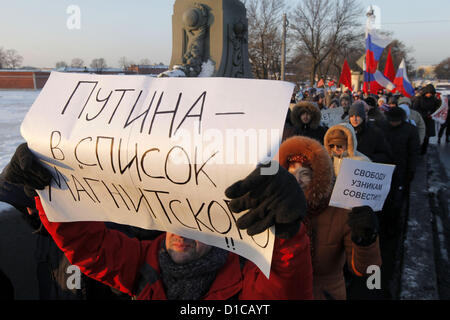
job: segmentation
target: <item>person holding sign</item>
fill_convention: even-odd
[[[305,197],[295,178],[284,167],[280,167],[275,175],[261,175],[261,168],[256,168],[248,177],[233,184],[225,192],[230,201],[230,207],[235,213],[250,209],[235,222],[240,229],[246,229],[250,236],[263,232],[274,225],[276,237],[269,280],[251,261],[240,258],[237,254],[168,232],[162,234],[154,240],[144,241],[127,237],[124,233],[106,228],[105,222],[71,222],[61,223],[48,221],[40,200],[37,196],[36,203],[42,223],[72,264],[77,265],[84,274],[138,299],[162,300],[166,299],[179,300],[197,300],[201,299],[220,300],[237,298],[245,300],[280,299],[312,299],[312,268],[310,252],[310,243],[306,233],[306,228],[301,223],[306,211]],[[28,148],[21,147],[17,149],[10,163],[5,178],[22,184],[29,190],[37,189],[41,190],[50,184],[52,176],[37,160]]]
[[[324,145],[328,152],[333,162],[334,172],[336,177],[338,176],[343,157],[344,158],[349,158],[354,160],[367,161],[371,160],[363,154],[357,150],[357,142],[356,135],[352,126],[346,123],[342,123],[334,126],[329,129],[326,134],[324,138]]]
[[[367,275],[367,268],[371,265],[381,265],[381,261],[378,236],[378,219],[369,206],[356,207],[351,210],[328,206],[334,183],[334,176],[331,160],[325,148],[318,142],[310,138],[297,136],[289,139],[282,143],[279,152],[279,160],[281,165],[294,175],[305,194],[307,205],[307,215],[304,220],[311,243],[311,250],[313,269],[313,286],[315,299],[346,299],[346,290],[343,271],[346,260],[352,272],[359,276]]]

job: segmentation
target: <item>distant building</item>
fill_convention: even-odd
[[[153,75],[156,76],[161,73],[166,71],[169,70],[169,66],[161,65],[132,65],[126,69],[127,72],[135,74],[149,75]]]
[[[100,69],[83,67],[85,68],[78,68],[66,67],[55,69],[24,69],[22,70],[0,69],[0,89],[27,89],[34,90],[43,88],[50,75],[51,71],[74,73],[106,74],[111,75],[147,75],[156,77],[160,73],[167,71],[170,67],[163,65],[133,65],[124,70],[120,68],[108,68]]]

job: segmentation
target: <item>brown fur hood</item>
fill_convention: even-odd
[[[355,132],[351,124],[347,123],[342,123],[333,126],[329,128],[325,135],[324,140],[324,145],[328,152],[330,156],[332,155],[332,151],[329,147],[329,138],[332,132],[336,130],[341,130],[345,135],[347,139],[347,149],[348,154],[351,158],[355,157],[355,152],[357,148],[357,140]]]
[[[311,164],[312,174],[312,179],[306,190],[304,191],[308,206],[309,211],[314,212],[319,209],[328,206],[328,202],[333,188],[334,180],[334,173],[331,159],[326,150],[317,140],[302,136],[295,136],[288,139],[281,144],[278,154],[279,164],[288,170],[288,156],[300,154],[306,156]]]
[[[292,109],[291,116],[291,120],[292,124],[296,127],[302,127],[303,125],[300,119],[300,115],[305,111],[311,113],[311,120],[310,125],[311,129],[316,129],[319,127],[321,119],[321,113],[319,108],[316,103],[309,101],[301,101],[295,105]]]

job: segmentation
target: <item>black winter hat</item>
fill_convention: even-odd
[[[437,93],[436,92],[435,87],[431,84],[429,84],[423,88],[422,91],[422,92],[424,95],[428,93],[432,93],[433,95]]]
[[[393,107],[384,113],[388,121],[402,121],[406,120],[406,114],[404,110],[402,108],[398,107]]]
[[[353,116],[354,115],[361,117],[364,121],[366,119],[365,104],[364,102],[360,101],[356,101],[351,105],[348,113],[349,117]]]

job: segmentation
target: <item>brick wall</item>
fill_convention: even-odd
[[[34,89],[33,72],[19,72],[8,71],[4,72],[0,72],[0,89]]]
[[[0,89],[42,89],[48,79],[50,74],[49,72],[31,71],[6,71],[0,71]]]

